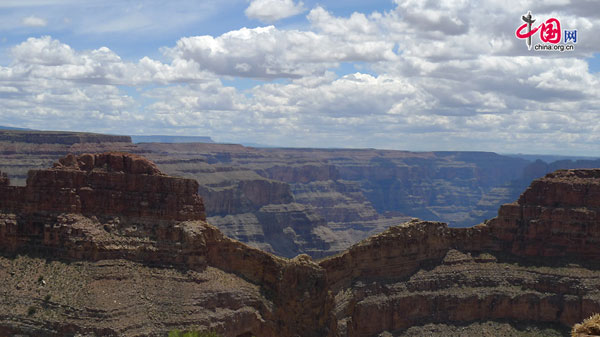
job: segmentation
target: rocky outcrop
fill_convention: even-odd
[[[14,187],[3,177],[0,183],[0,294],[0,334],[61,335],[164,335],[169,329],[198,327],[217,330],[226,336],[401,336],[433,328],[451,333],[461,326],[462,336],[477,335],[476,323],[488,329],[506,321],[505,331],[522,331],[521,324],[532,324],[535,330],[558,334],[600,309],[600,256],[597,246],[600,170],[561,170],[533,182],[516,203],[504,205],[496,218],[471,228],[449,228],[445,223],[413,220],[362,241],[338,255],[314,262],[306,254],[289,259],[274,256],[224,236],[221,231],[202,220],[201,203],[188,179],[168,177],[142,157],[120,153],[65,157],[51,169],[32,171],[28,186]],[[305,237],[316,233],[300,204],[263,205],[253,216],[276,227],[270,231]],[[131,210],[106,201],[125,203],[121,196],[149,202]],[[85,193],[96,195],[102,207],[85,206]],[[173,211],[152,202],[161,198],[173,203]],[[45,194],[55,195],[52,201]]]
[[[30,169],[42,169],[68,153],[80,154],[113,151],[142,154],[153,161],[166,173],[198,180],[200,196],[204,198],[207,216],[229,236],[284,256],[307,253],[314,257],[337,253],[364,238],[415,217],[430,220],[449,222],[451,226],[469,226],[493,217],[499,205],[514,200],[526,185],[509,188],[503,185],[520,174],[522,167],[528,162],[490,153],[474,152],[433,152],[419,153],[400,151],[325,149],[261,149],[229,144],[204,144],[200,143],[170,144],[153,143],[133,144],[128,139],[97,135],[98,142],[87,142],[76,133],[31,132],[26,137],[15,134],[0,143],[0,171],[8,173],[14,185],[24,186]],[[320,243],[329,240],[329,234],[301,237],[297,235],[290,245],[273,250],[271,245],[262,244],[263,223],[257,221],[247,227],[237,225],[257,218],[259,210],[264,206],[293,204],[303,204],[307,210],[306,219],[315,214],[321,218],[311,226],[318,233],[322,233],[321,221],[326,220],[326,228],[335,234],[336,242],[326,245]],[[63,144],[63,134],[73,137],[79,143]],[[32,142],[44,137],[56,137],[42,144]],[[316,236],[320,242],[309,243]],[[320,247],[329,247],[320,251]]]
[[[307,183],[315,181],[321,181],[336,180],[339,178],[339,174],[335,166],[331,165],[317,165],[314,164],[310,165],[285,165],[266,168],[261,174],[271,179],[282,181],[289,183]]]
[[[289,185],[276,181],[260,179],[248,179],[232,180],[218,184],[205,184],[200,186],[199,193],[206,201],[206,205],[207,211],[210,216],[220,216],[251,212],[255,212],[263,206],[273,204],[283,204],[292,202],[293,200]]]
[[[553,257],[574,256],[584,259],[600,259],[600,170],[594,169],[576,169],[574,170],[559,170],[533,182],[516,203],[504,205],[499,210],[498,217],[489,223],[492,235],[502,241],[505,249],[516,255]]]
[[[314,208],[304,203],[296,203],[290,184],[264,176],[246,167],[239,167],[236,156],[252,157],[245,152],[247,148],[235,145],[211,144],[215,152],[203,153],[202,149],[208,144],[140,144],[147,149],[161,149],[166,155],[154,156],[159,166],[165,170],[194,178],[200,183],[199,194],[204,199],[208,222],[215,225],[227,235],[250,245],[278,255],[291,258],[299,254],[305,253],[315,258],[326,256],[340,251],[347,247],[350,242],[340,240],[328,227],[321,214],[317,214]],[[230,148],[232,152],[222,151]]]
[[[0,300],[0,335],[19,333],[43,336],[83,334],[91,336],[163,336],[172,328],[198,328],[215,329],[227,336],[327,336],[336,324],[330,315],[333,299],[327,291],[325,271],[306,255],[290,260],[279,258],[226,237],[217,229],[205,222],[202,203],[196,192],[198,187],[195,181],[163,175],[154,164],[139,156],[120,153],[106,153],[93,155],[66,156],[50,169],[31,171],[27,187],[0,186],[0,250],[4,256],[0,260],[0,283],[9,286]],[[54,260],[51,267],[43,259]]]
[[[582,323],[575,324],[571,332],[571,337],[583,337],[596,336],[600,336],[600,314],[596,314],[585,319]]]
[[[526,322],[544,325],[560,323],[563,329],[600,310],[600,272],[597,239],[600,220],[597,216],[599,195],[600,170],[565,170],[555,172],[533,182],[516,203],[502,206],[496,219],[471,228],[449,228],[443,223],[415,221],[388,230],[355,245],[342,254],[322,260],[320,264],[327,272],[329,286],[335,294],[339,336],[375,336],[381,333],[400,336],[409,328],[439,323],[463,325],[478,322],[501,320],[518,323]]]
[[[34,169],[43,169],[49,167],[60,158],[68,154],[99,153],[110,151],[116,151],[134,153],[140,152],[131,142],[130,137],[109,135],[69,132],[20,131],[0,131],[0,171],[7,173],[14,185],[24,186],[26,182],[28,171]]]
[[[52,169],[29,171],[26,187],[5,186],[0,193],[3,209],[15,212],[66,212],[88,214],[116,215],[140,218],[148,218],[170,220],[205,220],[203,204],[197,194],[198,184],[195,180],[168,177],[161,173],[154,164],[139,156],[121,153],[106,153],[102,154],[86,154],[79,156],[70,155],[57,162]]]

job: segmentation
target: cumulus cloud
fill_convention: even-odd
[[[29,16],[22,19],[22,24],[26,26],[35,27],[43,27],[47,25],[47,20],[44,19],[39,17],[33,16]]]
[[[305,11],[302,1],[295,4],[293,0],[253,0],[245,11],[246,16],[253,19],[257,19],[263,22],[274,22],[289,17],[297,15]]]
[[[372,14],[370,20],[365,14],[355,12],[348,18],[336,17],[321,7],[318,6],[309,12],[307,18],[314,28],[326,34],[336,36],[345,36],[349,39],[366,38],[373,39],[374,35],[378,35],[382,32],[378,26],[377,19],[381,18],[381,14]],[[385,36],[381,36],[377,39],[385,39]]]
[[[334,67],[340,62],[392,60],[397,56],[393,50],[395,44],[373,38],[349,42],[346,37],[335,36],[308,31],[290,30],[280,30],[273,26],[249,29],[245,28],[229,32],[218,37],[206,36],[200,36],[183,38],[178,41],[176,46],[166,52],[173,58],[194,61],[203,68],[218,74],[244,77],[267,78],[295,78],[317,73],[322,73],[327,69]]]
[[[12,54],[16,63],[27,63],[51,66],[55,66],[72,63],[74,60],[74,53],[70,46],[61,43],[57,40],[53,40],[49,35],[41,38],[30,38],[26,41],[12,48]]]
[[[145,57],[136,63],[123,61],[120,57],[107,47],[86,51],[75,51],[70,46],[48,36],[38,38],[29,38],[24,42],[12,48],[12,53],[15,64],[10,68],[11,72],[34,78],[57,79],[98,84],[119,85],[142,85],[150,83],[193,82],[214,78],[214,76],[204,71],[200,70],[198,64],[181,59],[177,59],[168,64]]]
[[[182,130],[191,134],[204,133],[223,141],[267,143],[278,145],[399,148],[411,150],[460,149],[525,152],[523,151],[594,153],[600,140],[600,110],[600,75],[589,71],[586,59],[597,52],[600,35],[594,33],[600,22],[597,12],[589,11],[591,3],[586,1],[566,5],[558,1],[535,7],[533,1],[525,1],[524,8],[536,8],[534,15],[541,20],[551,15],[560,17],[567,29],[577,28],[580,38],[574,52],[554,53],[531,52],[513,35],[525,10],[506,6],[503,0],[485,0],[475,7],[471,1],[432,1],[396,0],[395,7],[382,12],[356,13],[341,17],[317,5],[307,14],[308,26],[304,29],[284,29],[273,26],[236,29],[218,36],[183,36],[173,46],[163,49],[164,60],[144,57],[136,61],[124,60],[107,46],[91,50],[77,50],[51,37],[31,38],[12,48],[12,65],[0,68],[0,103],[4,111],[0,122],[9,119],[29,122],[23,126],[43,125],[46,120],[60,120],[67,110],[76,120],[88,122],[96,132],[114,121],[169,133]],[[252,88],[244,90],[225,85],[223,81],[242,77],[256,80]],[[127,94],[123,87],[137,87],[138,95]]]
[[[31,38],[12,48],[13,63],[9,66],[0,68],[0,102],[3,112],[0,118],[1,122],[38,128],[48,128],[50,124],[55,123],[54,128],[114,132],[115,125],[121,126],[123,132],[145,120],[150,120],[141,109],[141,103],[133,96],[122,91],[120,86],[136,86],[142,88],[146,85],[159,86],[174,83],[202,83],[215,80],[215,76],[199,69],[197,64],[183,60],[174,60],[169,64],[145,57],[137,62],[127,62],[107,47],[84,51],[75,50],[68,45],[46,35],[40,38]]]

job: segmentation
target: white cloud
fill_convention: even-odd
[[[600,75],[589,71],[586,58],[597,52],[600,35],[594,33],[600,22],[597,13],[581,14],[594,5],[588,1],[563,5],[560,1],[537,8],[534,14],[541,20],[551,15],[560,17],[566,28],[576,28],[580,38],[573,53],[537,53],[528,51],[523,42],[513,36],[524,10],[506,6],[504,1],[488,0],[475,7],[471,1],[450,1],[426,2],[410,0],[396,0],[397,7],[388,11],[337,16],[318,5],[307,14],[308,26],[303,29],[283,29],[275,26],[235,29],[218,36],[205,35],[180,38],[173,47],[163,49],[166,61],[149,57],[134,61],[124,60],[107,46],[89,50],[79,50],[50,37],[32,38],[12,48],[12,64],[0,68],[0,120],[31,127],[53,123],[90,126],[89,130],[102,131],[115,123],[125,131],[133,126],[162,133],[176,132],[203,133],[225,141],[241,141],[282,145],[400,148],[411,150],[454,149],[488,150],[504,152],[519,151],[594,153],[600,141]],[[254,79],[252,88],[244,90],[224,85],[224,81],[241,77]],[[121,86],[136,87],[139,94],[129,94]]]
[[[12,54],[16,63],[25,63],[52,66],[58,66],[66,64],[70,64],[74,62],[74,51],[67,45],[61,43],[57,40],[53,40],[49,35],[41,38],[29,38],[24,42],[16,46],[12,50]]]
[[[245,28],[229,32],[218,37],[206,36],[187,37],[180,39],[175,47],[168,50],[168,54],[175,59],[189,60],[197,63],[202,68],[221,75],[262,78],[295,78],[312,74],[323,73],[326,69],[334,67],[340,62],[366,61],[371,62],[396,59],[396,55],[393,50],[395,44],[385,41],[377,40],[372,38],[361,41],[349,41],[342,37],[314,33],[309,31],[289,30],[280,30],[272,26],[251,29]]]
[[[313,27],[328,35],[341,36],[345,36],[349,39],[363,38],[366,36],[373,40],[374,35],[379,35],[381,32],[375,19],[382,17],[380,14],[374,14],[370,20],[365,14],[355,12],[348,18],[335,17],[330,13],[321,7],[319,6],[310,11],[307,17]],[[377,39],[385,39],[385,36],[381,35]]]
[[[201,70],[196,63],[181,59],[176,59],[170,64],[165,64],[147,57],[143,58],[136,63],[126,62],[106,46],[97,49],[88,51],[75,51],[69,46],[48,36],[39,38],[30,38],[12,49],[12,53],[15,63],[9,70],[33,78],[56,79],[97,84],[118,85],[142,85],[150,83],[195,82],[199,81],[212,80],[214,75]]]
[[[245,11],[246,16],[253,19],[257,19],[263,22],[274,22],[289,17],[297,15],[305,11],[302,1],[295,4],[293,0],[253,0]]]
[[[175,60],[168,65],[146,57],[135,63],[123,61],[116,53],[106,47],[85,51],[78,51],[59,41],[46,36],[39,38],[31,38],[12,48],[13,63],[9,66],[0,68],[0,105],[2,109],[1,122],[41,129],[94,130],[101,132],[131,132],[130,128],[137,127],[142,120],[149,124],[154,120],[153,116],[146,116],[138,96],[125,93],[118,86],[124,86],[167,85],[171,83],[196,83],[215,82],[214,76],[199,69],[197,64],[183,60]]]
[[[35,27],[45,27],[47,24],[47,20],[44,19],[39,17],[33,16],[29,16],[22,19],[22,24],[26,26]]]

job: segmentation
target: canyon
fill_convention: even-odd
[[[227,237],[209,222],[207,197],[197,194],[203,183],[184,177],[171,177],[144,156],[121,152],[67,155],[45,168],[29,170],[25,186],[12,186],[10,176],[0,175],[0,308],[0,336],[165,336],[172,328],[214,330],[225,336],[453,336],[564,336],[572,325],[600,310],[600,169],[558,170],[532,182],[516,201],[501,205],[496,217],[469,228],[453,228],[442,222],[414,219],[394,225],[351,246],[334,255],[316,260],[303,253],[288,260]],[[296,201],[283,203],[287,216],[296,219],[302,218],[301,204]],[[262,218],[271,223],[284,216],[279,206],[272,210],[261,205]],[[282,181],[299,179],[307,173],[270,170]],[[258,204],[272,201],[275,194],[246,190]],[[257,205],[241,204],[234,207],[253,207]]]
[[[367,149],[294,149],[254,148],[231,144],[189,143],[131,143],[131,137],[94,134],[11,130],[0,132],[0,171],[7,173],[14,185],[25,186],[28,170],[46,168],[65,155],[117,151],[142,155],[152,161],[166,174],[193,179],[199,183],[199,193],[204,199],[208,222],[216,226],[228,236],[279,256],[290,257],[305,253],[315,259],[338,253],[360,240],[415,217],[426,220],[447,222],[451,227],[471,226],[494,217],[499,206],[515,199],[531,180],[559,167],[544,166],[521,159],[482,152],[414,152]],[[599,163],[568,162],[575,167],[597,167]]]

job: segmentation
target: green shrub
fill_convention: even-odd
[[[208,332],[192,331],[181,331],[176,329],[169,332],[168,337],[220,337],[222,336],[213,331]]]
[[[179,330],[175,329],[175,330],[170,331],[168,335],[168,337],[181,337],[182,335],[182,334]]]
[[[34,306],[30,306],[29,308],[28,306],[27,315],[30,316],[31,316],[36,313],[36,308]]]

